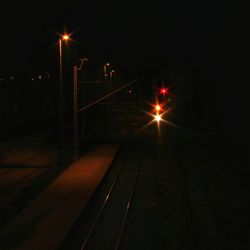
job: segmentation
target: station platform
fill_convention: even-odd
[[[6,225],[0,233],[0,238],[4,239],[5,244],[1,246],[1,249],[22,249],[51,250],[58,249],[70,229],[72,225],[77,219],[81,212],[107,171],[119,149],[119,145],[102,145],[97,147],[82,157],[67,168],[43,191],[23,210]]]

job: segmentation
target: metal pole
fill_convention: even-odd
[[[108,78],[107,77],[107,73],[106,72],[107,68],[105,63],[104,65],[104,79]]]
[[[74,80],[73,97],[73,106],[74,124],[74,152],[73,154],[74,160],[78,160],[79,156],[78,145],[79,144],[78,141],[78,107],[77,102],[78,104],[78,95],[77,91],[78,87],[78,79],[77,70],[78,72],[77,66],[74,66],[73,70],[74,76]]]
[[[64,123],[63,105],[63,85],[62,60],[62,40],[60,37],[59,42],[59,53],[60,75],[60,105],[59,109],[60,120],[59,118],[60,134],[59,151],[59,156],[60,164],[63,165],[64,159],[64,126],[63,121]]]

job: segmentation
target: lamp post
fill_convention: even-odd
[[[104,66],[104,76],[106,80],[108,76],[107,70],[110,65],[110,63],[105,63]]]
[[[62,42],[65,41],[69,40],[69,36],[66,34],[62,35],[61,35],[59,39],[59,64],[60,70],[59,68],[60,80],[60,112],[59,110],[60,118],[59,122],[60,124],[60,135],[59,150],[59,154],[60,164],[63,165],[64,159],[64,116],[63,93],[63,79],[62,60]]]
[[[114,75],[115,71],[115,70],[111,70],[113,71],[110,71],[110,79],[112,82],[113,78]]]

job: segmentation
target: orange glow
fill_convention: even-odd
[[[160,111],[161,110],[161,106],[157,104],[155,107],[156,111]]]
[[[65,34],[62,36],[62,40],[67,40],[65,41],[69,40],[69,35]]]
[[[65,45],[68,41],[72,42],[77,43],[74,39],[72,39],[73,34],[77,31],[70,32],[70,33],[65,30],[61,33],[54,31],[54,32],[58,37],[58,38],[57,42],[53,45],[56,46],[59,44],[57,43],[64,42],[65,42]]]
[[[139,108],[140,111],[145,114],[151,118],[149,121],[136,131],[137,135],[138,134],[144,131],[149,127],[153,125],[157,127],[157,131],[159,136],[161,135],[161,131],[160,131],[162,126],[170,126],[180,130],[184,131],[184,129],[170,121],[169,119],[168,121],[168,116],[172,114],[172,111],[175,107],[173,105],[170,107],[165,108],[166,103],[164,102],[159,104],[156,100],[156,104],[153,104],[145,100],[144,99],[145,104],[150,105],[148,106],[152,107],[151,111],[149,111],[142,109]],[[161,107],[161,111],[156,111],[156,105],[158,105]]]

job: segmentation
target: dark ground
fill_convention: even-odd
[[[122,241],[121,249],[165,249],[234,250],[249,249],[250,243],[249,236],[248,216],[250,207],[249,198],[249,185],[248,178],[250,169],[247,163],[227,144],[214,135],[212,131],[202,130],[178,129],[167,126],[161,126],[161,136],[157,140],[156,129],[150,128],[149,131],[153,132],[153,136],[148,134],[140,138],[143,149],[143,162],[133,204],[131,208]],[[92,214],[101,198],[107,185],[106,181],[111,181],[107,175],[100,187],[81,217],[78,225],[74,228],[62,249],[69,249],[69,245],[75,250],[80,244],[79,240],[83,234],[81,230],[81,224]],[[118,157],[112,166],[112,169],[120,164]],[[158,156],[159,162],[159,168],[157,168],[156,160]],[[107,231],[109,226],[102,225]],[[157,147],[160,153],[157,155]]]

